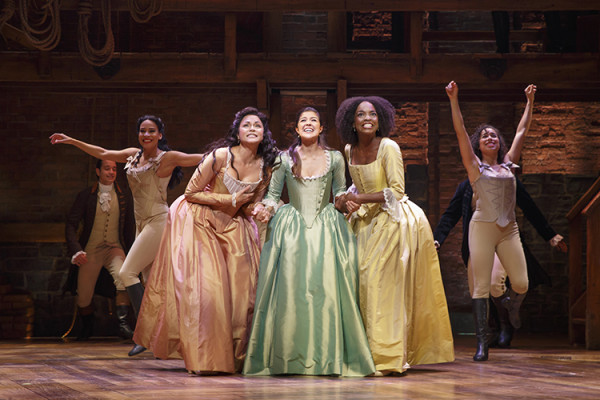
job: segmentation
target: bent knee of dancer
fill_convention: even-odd
[[[523,294],[527,292],[528,290],[528,279],[523,279],[525,280],[517,280],[511,281],[511,286],[514,292],[518,294]]]
[[[119,277],[121,282],[124,287],[128,287],[136,284],[140,282],[139,278],[138,273],[133,272],[127,270],[123,268],[119,273]]]

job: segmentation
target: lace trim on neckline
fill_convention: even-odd
[[[302,180],[308,181],[315,180],[321,178],[325,176],[329,173],[331,165],[331,158],[330,151],[326,150],[324,150],[326,157],[326,166],[325,170],[321,173],[320,174],[307,177],[298,176],[294,175],[295,178]],[[292,158],[288,155],[290,166],[290,170],[294,167],[294,162]]]
[[[511,169],[520,168],[520,166],[510,161],[507,161],[509,162],[499,164],[501,167],[509,171],[511,171]],[[479,165],[480,174],[484,169],[496,172],[491,166],[482,162]]]
[[[231,153],[229,148],[228,151],[227,161],[225,169],[223,173],[224,175],[224,179],[229,179],[241,185],[247,185],[249,186],[254,185],[258,185],[263,179],[263,174],[264,160],[262,157],[260,161],[259,173],[259,177],[258,181],[252,182],[248,182],[237,179],[227,173],[228,170],[231,165]]]
[[[144,172],[153,167],[157,167],[159,165],[162,158],[166,153],[166,151],[163,151],[156,156],[157,157],[152,157],[148,159],[147,163],[142,166],[138,166],[136,163],[137,157],[139,153],[137,153],[127,158],[127,162],[124,168],[127,171],[139,173]]]

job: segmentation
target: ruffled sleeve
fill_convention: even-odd
[[[397,143],[390,139],[381,139],[385,141],[381,150],[381,163],[386,177],[387,185],[383,190],[385,201],[382,207],[395,221],[400,221],[400,204],[407,201],[408,197],[405,193],[405,181],[403,161],[400,149]]]
[[[284,185],[286,171],[289,165],[289,159],[286,153],[280,153],[273,169],[269,185],[268,192],[261,202],[267,207],[272,207],[273,213],[278,209],[278,205]]]

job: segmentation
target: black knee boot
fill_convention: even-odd
[[[510,323],[515,329],[519,329],[521,327],[520,314],[520,308],[523,301],[527,293],[518,294],[510,287],[505,294],[506,296],[502,301],[503,306],[507,310]]]
[[[488,358],[488,344],[487,340],[488,328],[488,298],[472,299],[473,312],[475,323],[475,330],[477,341],[477,349],[473,359],[475,361],[486,361]]]
[[[81,318],[82,326],[80,333],[77,339],[79,341],[83,341],[87,340],[91,337],[93,333],[94,317],[94,308],[93,303],[89,303],[91,304],[85,307],[78,307],[78,312]]]
[[[130,326],[129,321],[129,316],[130,302],[128,297],[126,291],[122,290],[118,290],[116,296],[116,314],[118,318],[119,322],[119,336],[125,339],[131,339],[133,336],[133,330]]]
[[[126,287],[127,292],[129,296],[132,307],[137,318],[140,310],[144,292],[144,288],[141,282],[140,282],[130,286]],[[135,343],[133,347],[128,354],[130,356],[134,356],[146,350],[146,348]]]
[[[514,329],[510,322],[509,317],[508,310],[504,307],[503,300],[507,297],[507,293],[506,293],[499,297],[492,297],[492,301],[493,301],[498,313],[498,317],[499,321],[500,329],[497,341],[497,346],[501,348],[505,348],[509,347],[512,339]]]

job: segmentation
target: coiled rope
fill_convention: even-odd
[[[78,42],[80,53],[84,60],[90,64],[96,66],[102,66],[107,64],[112,59],[114,52],[114,39],[111,22],[111,11],[110,0],[101,0],[102,13],[102,17],[106,39],[104,46],[100,49],[96,49],[90,44],[88,36],[89,32],[88,22],[92,12],[92,2],[87,0],[80,0],[78,10],[79,19],[78,30]]]
[[[61,34],[60,13],[60,0],[48,0],[41,7],[37,7],[38,0],[19,0],[19,15],[24,34],[33,46],[39,50],[44,51],[49,51],[55,48],[59,43]]]
[[[135,22],[140,23],[145,23],[149,21],[152,17],[157,15],[161,13],[162,9],[162,0],[147,0],[143,1],[139,0],[128,0],[128,4],[131,16]],[[142,3],[146,3],[145,7],[141,2]]]

